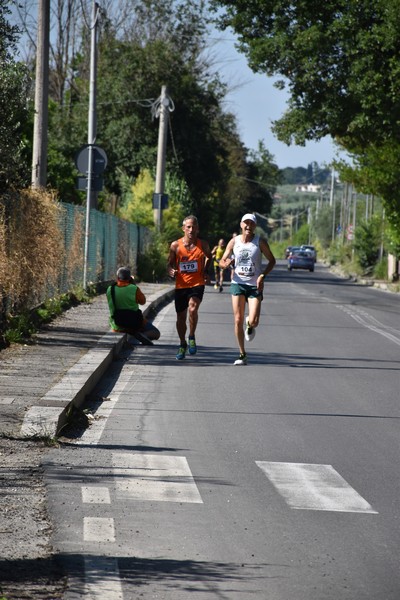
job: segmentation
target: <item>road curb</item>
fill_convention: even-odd
[[[75,409],[81,409],[87,396],[92,392],[109,367],[112,361],[118,357],[127,339],[127,334],[115,332],[109,330],[98,342],[94,348],[88,350],[68,371],[59,382],[55,385],[33,406],[29,408],[25,415],[21,428],[21,436],[44,436],[57,437],[68,422]],[[173,287],[151,299],[148,306],[143,311],[145,318],[150,319],[166,304],[172,300],[174,293]]]

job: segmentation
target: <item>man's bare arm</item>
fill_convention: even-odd
[[[175,277],[177,271],[176,266],[176,254],[178,246],[178,241],[173,241],[175,242],[172,242],[170,247],[168,259],[167,266],[168,275],[173,278]]]

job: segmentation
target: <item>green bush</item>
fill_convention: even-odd
[[[8,318],[6,331],[4,333],[4,337],[7,343],[7,344],[14,343],[23,343],[38,331],[30,312],[24,311],[23,313]]]
[[[292,245],[299,246],[310,243],[309,242],[309,225],[305,223],[299,229],[294,235]]]
[[[377,279],[386,280],[388,279],[388,262],[387,257],[384,257],[383,259],[376,264],[373,270],[373,277]]]
[[[272,252],[274,255],[276,259],[283,258],[285,258],[285,250],[288,245],[290,245],[290,242],[286,241],[288,242],[272,242],[269,244]]]
[[[333,219],[332,208],[329,206],[323,206],[320,211],[314,225],[313,230],[315,234],[319,241],[320,247],[325,249],[329,247],[332,239],[332,217]]]
[[[352,258],[352,253],[351,246],[347,245],[344,245],[341,241],[337,240],[330,247],[327,252],[327,259],[330,265],[345,264],[349,264]]]
[[[358,261],[365,274],[371,274],[378,260],[379,254],[379,249],[381,241],[381,221],[380,216],[376,218],[372,218],[370,221],[361,223],[361,225],[356,228],[354,246]]]
[[[163,235],[159,233],[155,233],[152,238],[152,242],[144,253],[138,256],[138,272],[137,274],[139,279],[148,282],[155,282],[166,281],[167,277],[168,244]]]

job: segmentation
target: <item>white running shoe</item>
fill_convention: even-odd
[[[251,341],[254,339],[256,332],[255,328],[249,326],[248,318],[246,318],[246,325],[244,334],[245,336],[245,340],[247,341]]]
[[[247,355],[245,354],[240,354],[239,359],[238,359],[232,363],[236,366],[242,366],[247,365]]]

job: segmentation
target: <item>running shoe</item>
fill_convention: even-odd
[[[217,290],[219,286],[217,285],[219,284],[215,283],[214,288],[215,289]]]
[[[186,352],[187,348],[187,346],[180,346],[176,355],[176,359],[179,360],[183,360],[185,357]]]
[[[223,291],[223,287],[222,283],[219,287],[219,292],[222,292]]]
[[[197,353],[197,349],[196,342],[194,337],[192,338],[189,337],[188,340],[188,345],[189,353],[190,355],[194,355]]]
[[[256,333],[255,328],[251,327],[250,328],[249,322],[247,317],[246,320],[246,326],[244,334],[245,336],[246,341],[252,341],[254,338]]]
[[[233,364],[237,366],[242,366],[247,365],[247,355],[245,352],[244,354],[240,354],[239,358],[236,360],[235,360]]]

